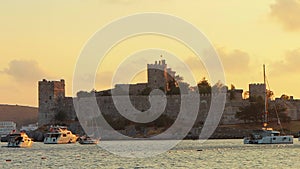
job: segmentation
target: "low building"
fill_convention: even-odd
[[[0,121],[0,136],[5,135],[6,137],[6,135],[11,133],[15,131],[16,131],[16,123],[12,121]]]

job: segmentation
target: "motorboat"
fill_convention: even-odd
[[[77,136],[67,129],[67,127],[63,126],[55,126],[50,128],[50,132],[46,134],[45,138],[44,139],[44,144],[63,144],[72,143],[76,143],[78,136]]]
[[[16,130],[16,123],[12,121],[0,121],[0,130],[1,142],[7,142],[7,137],[8,139],[9,134],[14,133]]]
[[[95,139],[87,136],[83,136],[81,137],[80,137],[78,142],[81,144],[98,144],[100,140],[101,139]]]
[[[21,133],[16,134],[18,133],[9,134],[7,137],[7,147],[12,147],[25,148],[32,147],[33,142],[31,138],[29,138],[25,132],[19,132]]]

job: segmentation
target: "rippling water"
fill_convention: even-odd
[[[209,140],[204,143],[197,141],[187,140],[180,142],[177,146],[170,150],[157,156],[146,158],[126,158],[115,155],[95,145],[65,144],[67,145],[46,145],[42,143],[34,143],[33,148],[12,148],[0,147],[0,168],[113,168],[118,169],[159,168],[300,168],[300,142],[295,139],[293,145],[244,145],[241,140],[235,140]],[[1,143],[2,146],[7,144]]]

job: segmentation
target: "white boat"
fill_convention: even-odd
[[[67,130],[67,127],[61,126],[57,126],[55,127],[51,127],[50,131],[52,132],[47,133],[45,138],[44,139],[44,144],[63,144],[72,143],[76,143],[78,136],[74,135],[71,131]]]
[[[38,123],[34,123],[36,124],[30,124],[27,126],[22,126],[20,130],[23,131],[24,131],[28,132],[33,131],[38,129]]]
[[[244,144],[293,144],[293,136],[287,135],[280,135],[280,132],[278,131],[272,130],[272,128],[268,128],[266,129],[264,128],[260,130],[254,130],[252,134],[248,137],[245,137],[244,140]]]
[[[7,140],[8,142],[7,147],[14,147],[25,148],[32,147],[33,142],[31,138],[29,138],[25,132],[20,132],[19,134],[13,133],[14,134],[9,134],[8,136],[8,140]]]
[[[244,144],[293,144],[293,136],[291,135],[280,135],[280,132],[278,131],[273,130],[273,129],[268,127],[268,114],[267,109],[268,111],[267,103],[268,99],[267,98],[267,90],[265,89],[265,99],[264,106],[265,104],[264,111],[264,119],[263,128],[260,130],[254,130],[252,134],[251,133],[249,137],[245,137],[244,140]],[[264,85],[266,86],[265,66],[264,64],[263,68],[264,76]]]
[[[98,144],[100,140],[101,139],[96,139],[88,137],[89,136],[84,136],[80,137],[78,142],[81,144]]]
[[[8,135],[16,131],[16,123],[15,123],[11,121],[0,121],[0,130],[1,142],[7,142]]]

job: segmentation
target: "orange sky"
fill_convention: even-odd
[[[62,78],[66,80],[67,95],[72,95],[72,78],[76,62],[81,50],[90,37],[103,26],[118,18],[142,12],[161,12],[179,17],[194,25],[206,35],[216,48],[223,64],[225,72],[227,85],[233,84],[238,88],[248,89],[248,83],[262,82],[262,64],[266,64],[269,83],[276,96],[283,94],[292,95],[300,99],[300,82],[299,77],[300,71],[299,67],[300,59],[300,0],[255,0],[249,1],[231,0],[227,1],[207,0],[171,0],[167,1],[159,0],[90,0],[86,1],[80,0],[70,0],[62,1],[58,0],[38,1],[29,0],[25,1],[11,0],[0,2],[0,59],[0,100],[1,104],[37,105],[37,81],[43,79],[58,80]],[[97,81],[95,88],[99,90],[109,87],[109,78],[124,57],[137,51],[147,48],[160,48],[174,53],[190,66],[196,77],[199,81],[202,76],[206,76],[205,71],[194,65],[193,54],[181,44],[171,39],[153,36],[142,36],[128,39],[111,50],[105,58],[107,62],[99,69],[98,74],[102,79]],[[172,61],[166,61],[179,74],[184,76],[185,72],[181,72],[180,65],[172,65]],[[134,82],[142,81],[147,78],[143,75],[136,78]]]

